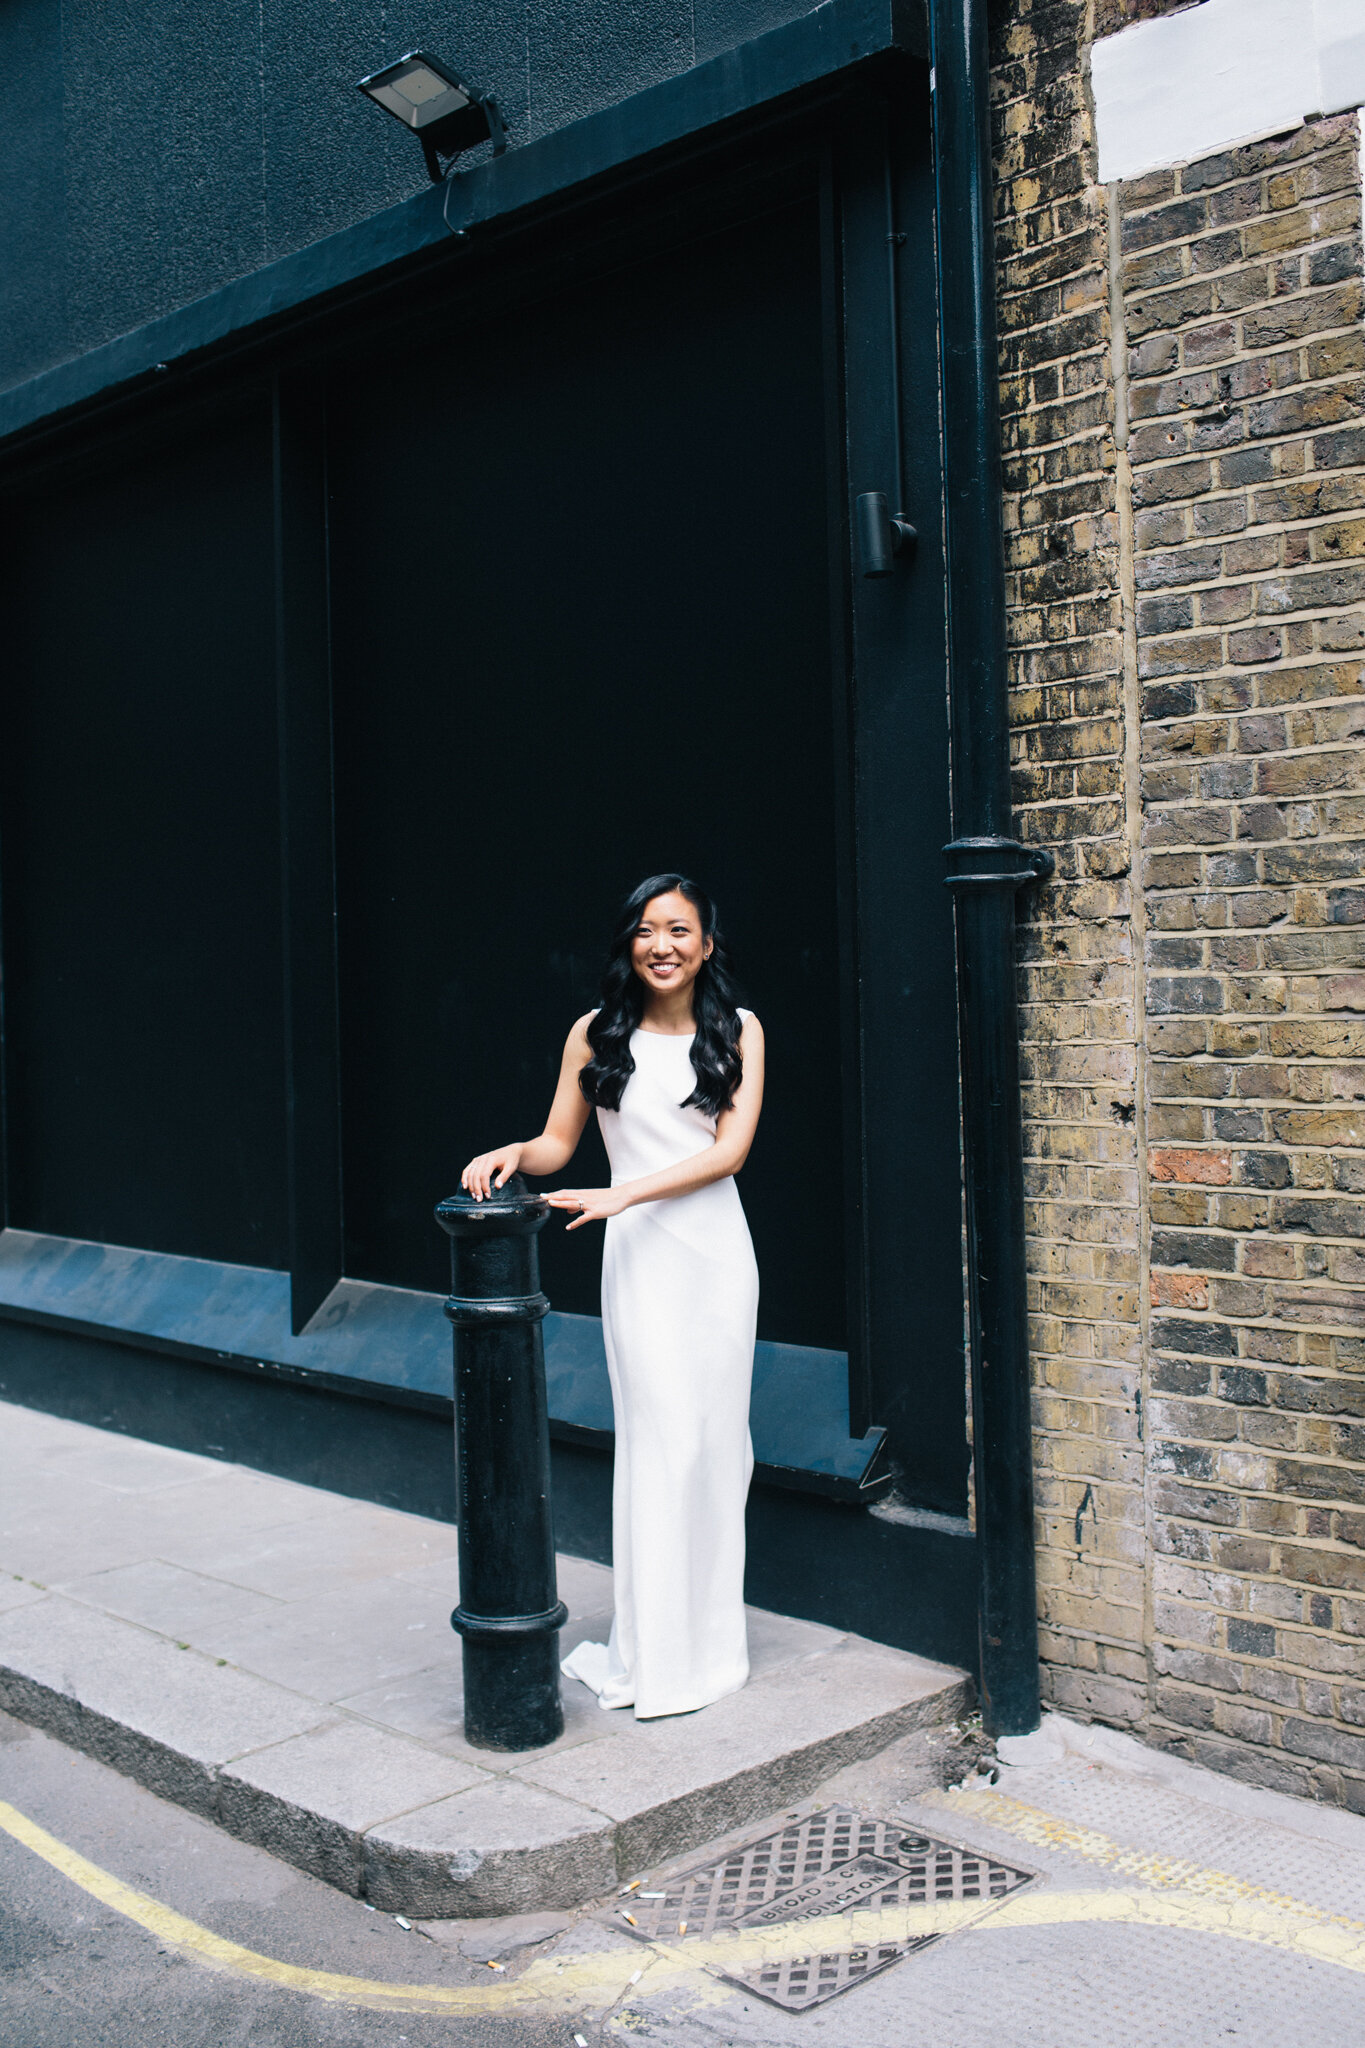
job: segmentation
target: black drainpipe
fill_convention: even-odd
[[[986,0],[930,0],[942,368],[954,840],[946,850],[955,901],[963,1099],[981,1674],[984,1724],[995,1735],[1027,1734],[1040,1720],[1015,961],[1016,892],[1052,871],[1052,857],[1011,837],[1005,595]]]

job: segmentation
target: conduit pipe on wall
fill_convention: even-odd
[[[981,1687],[985,1727],[996,1736],[1029,1733],[1040,1721],[1015,958],[1016,893],[1053,870],[1051,856],[1011,838],[1005,596],[986,0],[930,0],[945,486],[953,840],[947,851],[956,912],[979,1605]]]

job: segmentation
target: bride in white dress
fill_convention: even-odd
[[[633,1707],[638,1719],[693,1711],[741,1687],[749,1676],[743,1598],[745,1504],[753,1463],[748,1418],[759,1278],[734,1176],[750,1150],[763,1098],[763,1035],[757,1019],[734,1003],[724,948],[710,899],[684,876],[653,876],[628,897],[614,935],[599,1009],[577,1020],[568,1037],[552,1111],[540,1137],[483,1153],[465,1168],[461,1183],[479,1200],[514,1174],[557,1175],[572,1158],[590,1109],[596,1107],[612,1171],[612,1187],[560,1189],[547,1199],[572,1215],[569,1231],[605,1220],[601,1310],[616,1422],[613,1509],[614,1621],[609,1644],[580,1644],[562,1668],[594,1689],[604,1707]]]

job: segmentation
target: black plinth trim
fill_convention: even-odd
[[[568,1620],[568,1609],[561,1600],[554,1607],[532,1615],[505,1617],[478,1616],[458,1606],[451,1615],[451,1627],[466,1640],[495,1639],[501,1641],[558,1632]]]

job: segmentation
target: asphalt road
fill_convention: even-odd
[[[211,1968],[184,1956],[84,1891],[6,1834],[0,1832],[0,2042],[6,2048],[242,2048],[448,2048],[453,2038],[474,2048],[573,2048],[573,2031],[558,2017],[460,2018],[387,2013],[339,2005]],[[422,1937],[149,1794],[106,1768],[0,1714],[0,1797],[102,1868],[247,1948],[312,1969],[392,1981],[478,1982],[478,1972],[444,1944]]]
[[[783,2012],[723,1980],[716,1965],[735,1952],[669,1938],[645,1947],[614,1925],[615,1899],[557,1918],[538,1944],[509,1950],[498,1973],[461,1948],[490,1938],[487,1925],[409,1930],[162,1801],[86,1757],[0,1714],[0,2048],[334,2048],[460,2043],[460,2048],[621,2048],[638,2039],[676,2048],[895,2048],[924,2039],[939,2048],[1222,2048],[1311,2041],[1315,2048],[1359,2048],[1365,2037],[1365,1821],[1235,1786],[1094,1731],[1069,1731],[1066,1748],[955,1795],[926,1785],[923,1754],[903,1746],[823,1787],[821,1801],[844,1802],[1007,1861],[1034,1876],[1008,1899],[940,1908],[937,1939],[810,2012]],[[835,1942],[841,1923],[835,1915],[767,1934],[788,1952]],[[382,2011],[362,2001],[395,1985],[404,2009]]]

